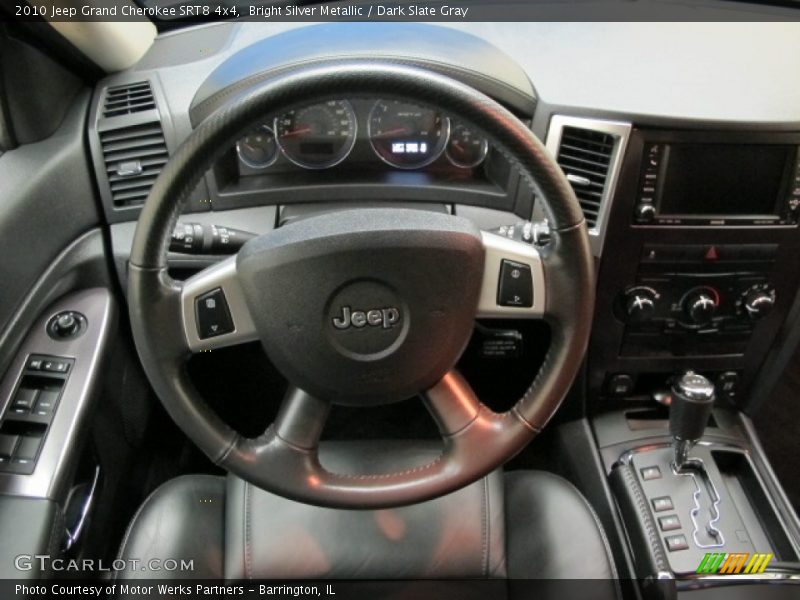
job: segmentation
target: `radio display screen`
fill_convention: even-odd
[[[664,170],[659,177],[661,184],[658,194],[658,214],[663,215],[718,215],[722,216],[755,215],[773,215],[777,212],[796,148],[791,145],[675,144],[666,147]]]

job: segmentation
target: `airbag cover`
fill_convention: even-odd
[[[396,209],[367,209],[332,212],[293,223],[247,243],[238,254],[237,267],[247,303],[268,356],[290,381],[311,394],[343,405],[372,405],[404,400],[433,385],[455,364],[471,335],[483,272],[484,252],[479,231],[467,219],[428,211]]]

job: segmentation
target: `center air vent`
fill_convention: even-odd
[[[100,137],[105,167],[112,200],[115,207],[135,206],[143,204],[154,182],[168,159],[168,153],[162,129],[158,121],[129,127],[101,132]]]
[[[106,118],[113,117],[155,109],[156,105],[152,89],[149,82],[146,81],[107,88],[104,101],[103,116]]]
[[[607,188],[610,167],[615,144],[615,137],[608,133],[568,126],[563,128],[557,156],[557,161],[563,170],[575,193],[583,210],[589,229],[596,227]]]

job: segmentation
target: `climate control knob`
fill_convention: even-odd
[[[651,288],[643,287],[635,287],[626,292],[625,296],[624,305],[625,311],[628,321],[633,322],[640,322],[648,320],[655,313],[656,304],[659,294]]]
[[[686,315],[693,324],[698,325],[704,325],[710,322],[715,314],[718,304],[718,300],[716,294],[707,289],[700,289],[689,292],[686,296],[683,302],[683,308]]]
[[[742,296],[741,301],[744,310],[749,317],[754,320],[760,319],[764,317],[773,309],[776,300],[775,289],[765,285],[763,286],[755,286],[746,291]]]

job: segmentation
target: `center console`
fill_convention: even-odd
[[[720,385],[720,397],[738,406],[746,400],[755,375],[793,304],[800,279],[796,261],[800,247],[797,223],[800,205],[800,134],[749,132],[671,132],[632,129],[605,231],[606,242],[599,267],[595,322],[589,351],[588,392],[592,408],[601,409],[648,397],[667,384],[674,372],[692,367]]]
[[[748,418],[743,414],[758,393],[754,386],[758,372],[784,326],[800,285],[797,257],[800,250],[800,134],[779,132],[671,131],[632,128],[612,204],[608,206],[598,277],[596,313],[587,359],[587,407],[599,453],[621,517],[624,532],[645,597],[664,598],[743,583],[800,582],[800,524],[771,469]]]

